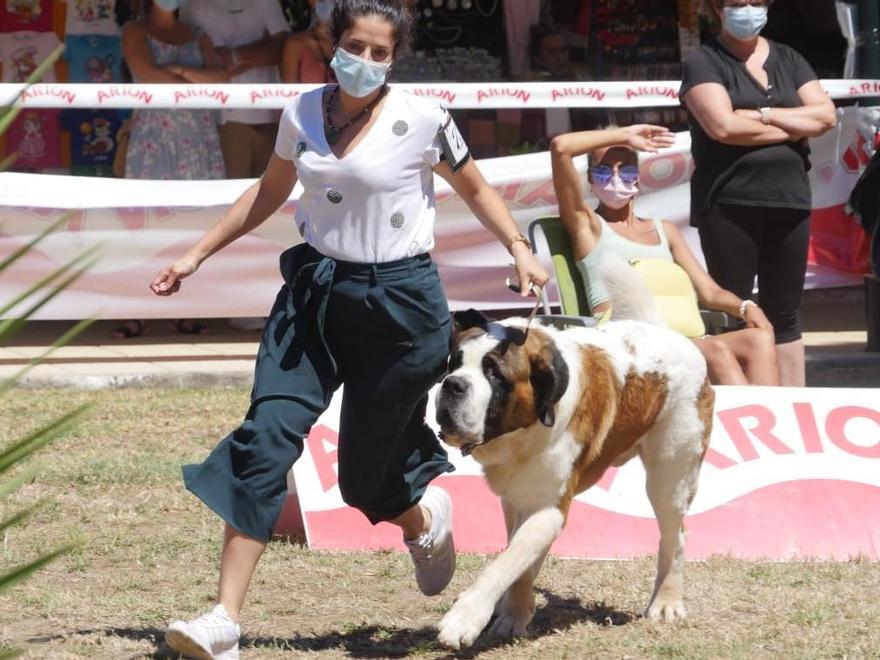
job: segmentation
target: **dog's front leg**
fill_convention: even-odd
[[[554,507],[540,510],[525,518],[513,535],[508,546],[482,573],[473,586],[462,594],[441,621],[439,627],[439,640],[445,645],[454,649],[471,646],[490,619],[495,604],[508,588],[542,559],[563,528],[565,515],[558,508]]]

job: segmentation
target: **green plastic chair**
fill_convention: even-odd
[[[531,222],[528,229],[529,237],[533,251],[537,256],[541,257],[540,249],[542,236],[547,246],[558,293],[558,303],[562,314],[553,314],[552,305],[545,287],[541,294],[544,318],[559,326],[571,325],[592,326],[596,324],[596,320],[591,316],[587,293],[581,277],[576,268],[569,237],[558,216],[540,216]],[[718,334],[727,327],[729,319],[725,313],[700,309],[707,334]]]

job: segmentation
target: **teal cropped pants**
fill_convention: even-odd
[[[202,464],[183,466],[185,486],[237,531],[262,541],[269,541],[286,497],[286,475],[303,450],[303,441],[339,386],[344,384],[338,440],[338,479],[343,501],[361,511],[373,524],[395,518],[418,502],[429,482],[437,476],[454,469],[425,418],[428,391],[445,374],[452,323],[435,264],[427,254],[389,263],[361,264],[329,259],[305,244],[287,250],[280,258],[284,282],[263,332],[256,363],[250,407],[243,423],[218,444]]]

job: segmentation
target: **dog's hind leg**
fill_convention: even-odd
[[[507,548],[484,570],[473,586],[463,593],[439,624],[439,640],[445,645],[454,649],[471,646],[490,619],[495,604],[514,583],[543,559],[553,542],[562,530],[564,523],[564,513],[555,506],[542,509],[524,518],[512,536]]]
[[[669,443],[668,425],[665,433],[663,428],[655,428],[643,444],[641,454],[647,474],[646,490],[657,519],[660,535],[657,568],[654,590],[645,614],[649,619],[669,621],[686,617],[686,612],[683,602],[683,573],[684,536],[683,519],[695,494],[702,455],[700,436],[682,441],[681,435]]]

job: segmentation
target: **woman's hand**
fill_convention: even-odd
[[[177,292],[180,288],[182,280],[191,275],[198,269],[200,263],[196,258],[186,255],[176,261],[170,266],[160,271],[150,284],[150,288],[156,295],[167,296]]]
[[[531,292],[531,284],[542,287],[549,281],[550,277],[547,272],[524,242],[520,241],[513,243],[511,248],[515,261],[515,267],[520,284],[520,295],[524,297],[528,296]]]
[[[675,141],[675,134],[670,131],[666,127],[644,124],[638,124],[622,128],[626,136],[626,144],[636,150],[647,152],[656,152],[661,149],[671,147]]]
[[[744,311],[743,319],[746,323],[746,327],[753,327],[773,333],[773,327],[765,315],[762,309],[756,304],[752,305],[747,305]]]

